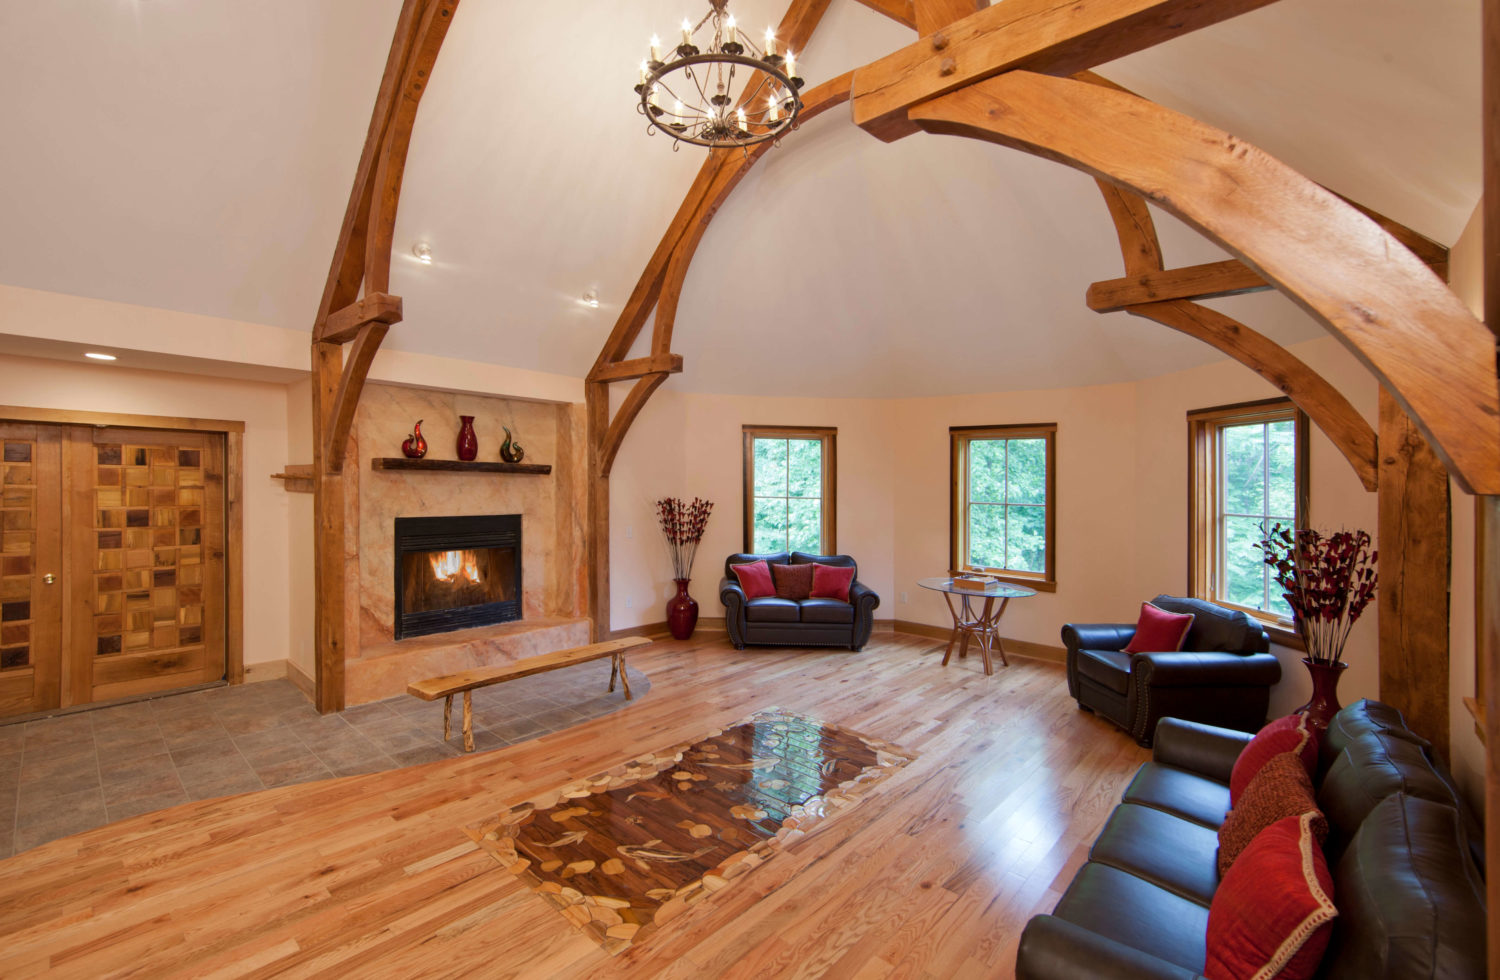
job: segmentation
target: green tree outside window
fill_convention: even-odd
[[[991,439],[974,438],[968,443],[966,564],[1011,571],[1042,574],[1046,572],[1047,440],[1040,438]]]
[[[753,476],[752,550],[757,553],[788,551],[822,553],[824,474],[823,440],[815,439],[754,437],[752,444]]]
[[[1295,421],[1285,420],[1221,426],[1219,439],[1220,509],[1218,526],[1219,584],[1217,594],[1225,601],[1290,619],[1291,611],[1274,582],[1257,546],[1274,523],[1295,527],[1297,453]]]

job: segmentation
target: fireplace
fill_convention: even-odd
[[[394,638],[398,639],[518,620],[522,615],[521,515],[487,515],[460,517],[395,518],[394,548],[395,590]]]

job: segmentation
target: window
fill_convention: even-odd
[[[950,476],[952,492],[950,528],[950,562],[954,571],[970,565],[980,567],[1027,586],[1047,591],[1055,590],[1055,424],[1016,426],[958,427],[950,428]]]
[[[836,428],[744,426],[744,528],[745,551],[752,553],[799,551],[818,554],[835,554]]]
[[[1291,613],[1257,545],[1274,525],[1306,527],[1308,475],[1308,419],[1286,398],[1189,412],[1191,488],[1189,514],[1190,594],[1247,612],[1268,624],[1290,630]],[[1278,643],[1286,638],[1278,631]]]

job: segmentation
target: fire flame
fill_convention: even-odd
[[[445,583],[453,581],[455,577],[461,573],[470,583],[479,584],[481,578],[477,565],[477,556],[474,551],[465,550],[461,551],[450,551],[433,554],[430,559],[433,574],[437,580]]]

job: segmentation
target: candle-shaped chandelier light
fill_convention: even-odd
[[[774,30],[766,29],[764,51],[755,45],[727,11],[728,0],[709,0],[711,10],[695,26],[686,18],[681,25],[680,42],[669,49],[655,36],[651,40],[649,57],[641,63],[636,93],[641,97],[638,110],[648,118],[648,131],[661,130],[679,141],[710,147],[748,146],[777,138],[794,126],[803,106],[796,92],[803,86],[792,50],[778,53]]]

